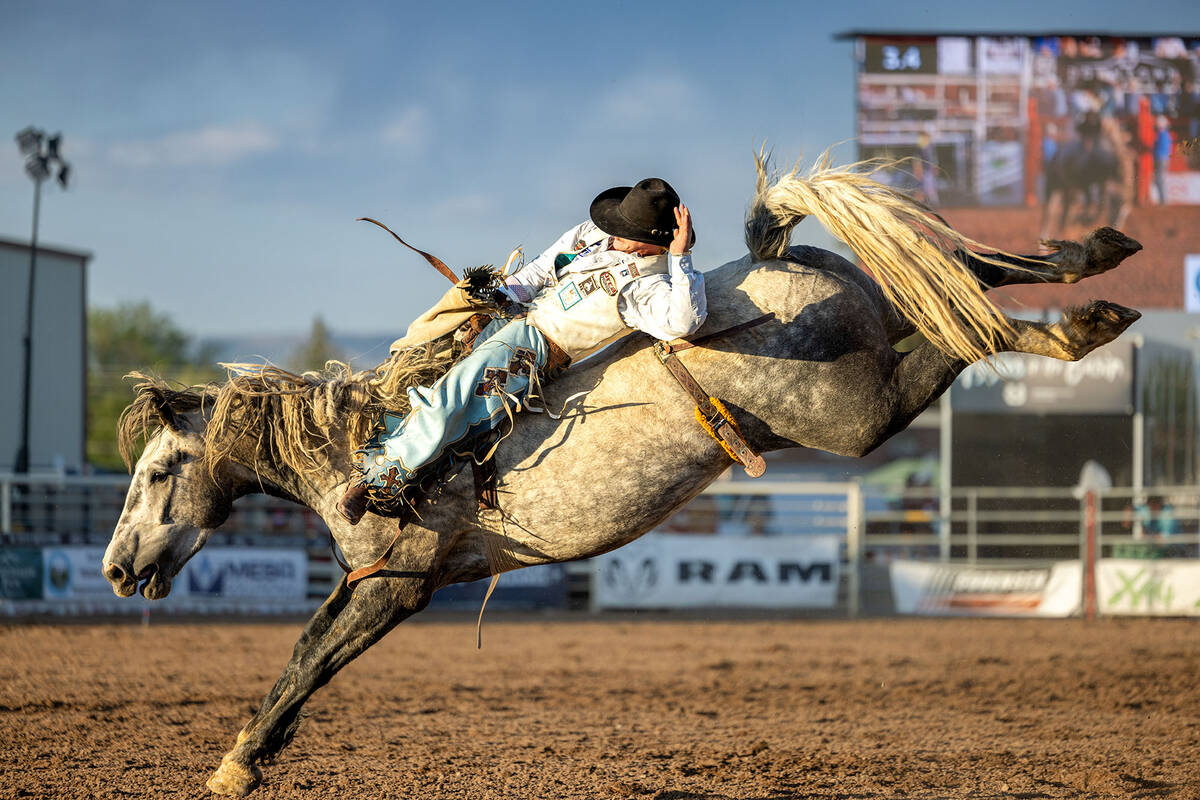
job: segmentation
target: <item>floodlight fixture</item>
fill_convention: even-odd
[[[42,139],[44,135],[42,131],[29,126],[17,133],[15,137],[22,155],[29,155],[40,150]]]

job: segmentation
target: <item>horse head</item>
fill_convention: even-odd
[[[183,414],[164,390],[156,388],[143,391],[143,425],[147,419],[158,427],[134,465],[124,507],[104,556],[103,573],[118,596],[129,597],[140,587],[146,599],[161,599],[169,594],[173,580],[188,560],[204,546],[212,530],[228,519],[235,495],[234,465],[228,461],[213,468],[205,457],[204,418],[198,409]]]

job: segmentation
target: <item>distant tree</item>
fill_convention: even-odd
[[[289,357],[287,363],[290,369],[297,372],[323,369],[327,361],[334,360],[345,361],[345,356],[333,342],[330,332],[320,315],[314,317],[308,340],[294,351]]]
[[[176,326],[168,315],[153,310],[149,303],[123,303],[114,308],[91,308],[88,313],[88,430],[87,453],[88,462],[98,469],[123,470],[116,442],[116,424],[121,412],[132,398],[129,384],[121,379],[132,370],[154,373],[186,384],[199,383],[219,378],[220,373],[215,363],[214,347],[197,347],[189,336]]]

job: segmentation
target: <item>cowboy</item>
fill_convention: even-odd
[[[590,206],[590,220],[568,230],[551,248],[507,278],[502,291],[525,311],[512,320],[495,320],[478,335],[473,351],[430,387],[409,390],[411,412],[404,417],[385,413],[376,431],[355,455],[355,475],[339,503],[337,511],[353,525],[365,514],[369,499],[411,503],[456,466],[494,446],[501,425],[541,381],[637,330],[665,340],[693,334],[707,316],[703,276],[694,270],[689,253],[694,237],[690,211],[667,181],[650,177],[631,187],[615,187],[599,194]]]

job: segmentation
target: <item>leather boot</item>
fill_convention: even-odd
[[[366,513],[368,501],[368,486],[357,478],[350,482],[335,508],[338,514],[351,525],[356,525]]]

